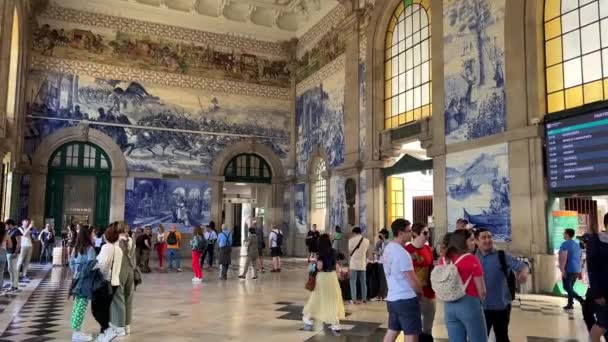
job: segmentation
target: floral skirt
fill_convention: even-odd
[[[303,310],[304,317],[320,321],[329,324],[339,324],[339,320],[345,319],[345,311],[340,288],[338,277],[336,272],[317,272],[315,290],[311,294]]]

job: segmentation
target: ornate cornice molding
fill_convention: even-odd
[[[296,95],[299,96],[307,90],[321,83],[322,81],[338,71],[339,70],[344,69],[345,65],[346,55],[342,54],[334,60],[315,73],[296,85]]]
[[[282,100],[290,100],[290,89],[230,81],[205,78],[187,75],[129,68],[64,59],[50,57],[32,56],[31,69],[37,70],[48,71],[69,74],[78,74],[105,79],[128,80],[165,86],[199,89],[207,91],[277,99]]]
[[[188,41],[205,45],[209,45],[241,50],[248,53],[276,56],[287,58],[287,52],[282,48],[281,43],[277,43],[240,37],[185,28],[132,19],[97,13],[83,11],[55,6],[52,6],[45,9],[39,16],[42,18],[104,28],[114,30],[118,29],[121,31],[144,35],[155,36],[170,39]]]

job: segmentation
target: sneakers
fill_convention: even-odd
[[[303,322],[305,326],[312,326],[314,325],[314,321],[310,318],[305,316],[303,316],[302,321]]]
[[[125,327],[125,331],[126,335],[130,335],[131,333],[131,327],[132,326],[128,325]]]
[[[86,342],[93,341],[93,339],[91,335],[89,334],[83,333],[79,331],[74,331],[72,335],[72,341],[75,342]]]
[[[340,336],[341,334],[341,326],[338,324],[332,324],[330,327],[330,329],[331,331],[334,336]]]
[[[202,278],[200,278],[194,277],[192,280],[193,283],[198,283],[202,282]]]
[[[564,306],[563,309],[564,310],[569,311],[574,309],[573,306],[567,305],[568,306]]]
[[[19,281],[22,282],[29,282],[31,281],[30,278],[26,277],[28,276],[24,276],[22,277],[21,277]]]
[[[181,268],[177,268],[176,271],[178,272],[182,272],[182,269]]]
[[[241,279],[246,279],[246,276],[242,275],[237,278]]]

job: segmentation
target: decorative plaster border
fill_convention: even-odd
[[[307,90],[317,85],[327,78],[331,75],[335,73],[339,70],[345,68],[346,54],[342,54],[334,60],[315,73],[296,85],[296,95],[299,96]]]
[[[338,5],[333,9],[327,15],[316,24],[299,39],[297,48],[298,52],[298,55],[302,55],[313,46],[316,41],[340,24],[346,16],[346,11],[343,5]]]
[[[218,46],[233,49],[238,49],[248,53],[254,53],[264,55],[272,55],[284,58],[288,58],[288,52],[278,43],[264,41],[185,28],[125,18],[103,14],[82,11],[55,6],[51,6],[38,16],[48,19],[62,21],[123,31],[137,34],[162,37],[169,39],[188,41],[205,45]]]
[[[223,80],[211,79],[187,75],[129,68],[72,60],[49,57],[33,56],[31,63],[31,68],[35,70],[39,70],[70,74],[81,74],[99,78],[136,81],[144,83],[152,83],[157,85],[186,88],[192,88],[224,93],[235,94],[284,100],[290,100],[290,89]]]

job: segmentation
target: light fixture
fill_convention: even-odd
[[[242,183],[235,183],[235,185],[240,186],[245,186],[248,184]]]

